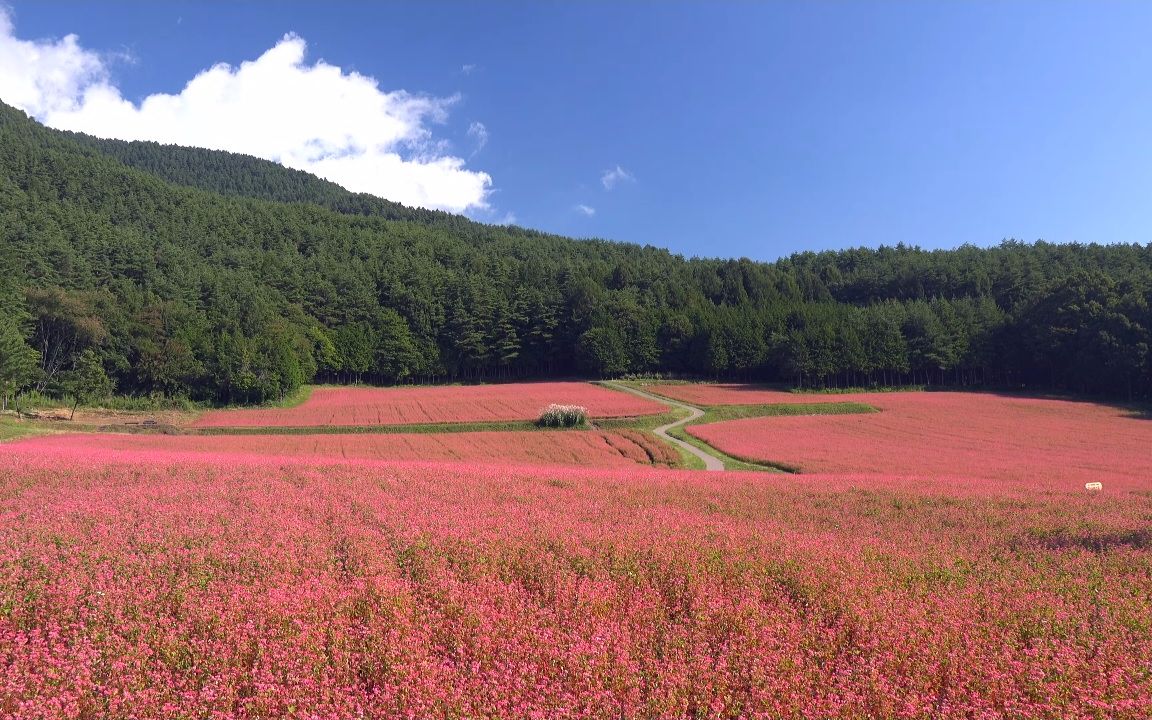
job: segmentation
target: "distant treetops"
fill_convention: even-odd
[[[657,248],[601,241],[578,241],[513,227],[496,227],[347,192],[329,182],[250,157],[213,151],[106,140],[46,129],[12,108],[0,105],[0,384],[6,397],[30,387],[57,393],[81,375],[97,381],[93,359],[116,392],[232,403],[267,401],[311,381],[389,383],[668,372],[710,377],[782,381],[806,386],[890,384],[1006,385],[1145,398],[1152,396],[1151,319],[1152,247],[1004,243],[994,248],[927,251],[905,246],[798,254],[777,262],[686,259]]]

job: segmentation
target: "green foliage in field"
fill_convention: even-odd
[[[43,425],[22,419],[18,419],[12,414],[0,415],[0,442],[17,439],[23,437],[45,433],[47,430]]]
[[[702,424],[749,418],[779,416],[818,415],[835,415],[869,413],[879,412],[876,408],[865,403],[853,402],[833,402],[827,403],[743,405],[723,405],[706,407],[704,416],[692,424]]]

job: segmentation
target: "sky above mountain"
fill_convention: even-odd
[[[903,243],[932,247],[996,244],[1005,238],[1103,243],[1152,241],[1152,3],[1029,1],[1005,3],[931,2],[338,3],[14,2],[0,9],[0,98],[51,126],[99,135],[224,149],[272,159],[393,200],[566,234],[654,244],[688,256],[743,256],[768,261],[795,251]]]

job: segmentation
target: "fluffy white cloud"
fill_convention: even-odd
[[[581,213],[586,216],[592,216],[596,214],[596,209],[587,205],[582,204],[578,204],[574,206],[575,210]]]
[[[623,182],[635,182],[634,176],[617,164],[615,167],[606,171],[602,174],[601,181],[605,190],[611,190],[619,184]]]
[[[100,56],[80,47],[76,35],[69,35],[57,41],[24,41],[16,38],[10,15],[0,6],[0,99],[40,119],[50,112],[74,110],[84,90],[89,87],[106,86],[108,81],[106,65]]]
[[[258,58],[235,67],[221,63],[198,74],[177,95],[154,94],[137,105],[123,98],[109,78],[106,61],[98,54],[82,48],[74,34],[57,41],[27,41],[16,38],[10,18],[0,9],[0,97],[53,127],[126,140],[146,140],[246,153],[317,174],[354,191],[373,194],[406,204],[451,211],[489,210],[490,175],[465,168],[465,160],[447,152],[445,143],[435,141],[429,126],[444,122],[455,97],[438,98],[380,89],[373,78],[319,61],[306,62],[306,41],[291,33]],[[487,129],[477,122],[469,132],[481,146],[487,141]]]
[[[486,126],[482,123],[477,121],[470,124],[467,133],[468,136],[474,138],[476,145],[473,155],[481,150],[487,143],[489,138],[489,134]]]

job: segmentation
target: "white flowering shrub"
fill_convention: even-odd
[[[546,427],[576,427],[585,424],[587,417],[587,410],[584,406],[551,404],[540,412],[537,424]]]

